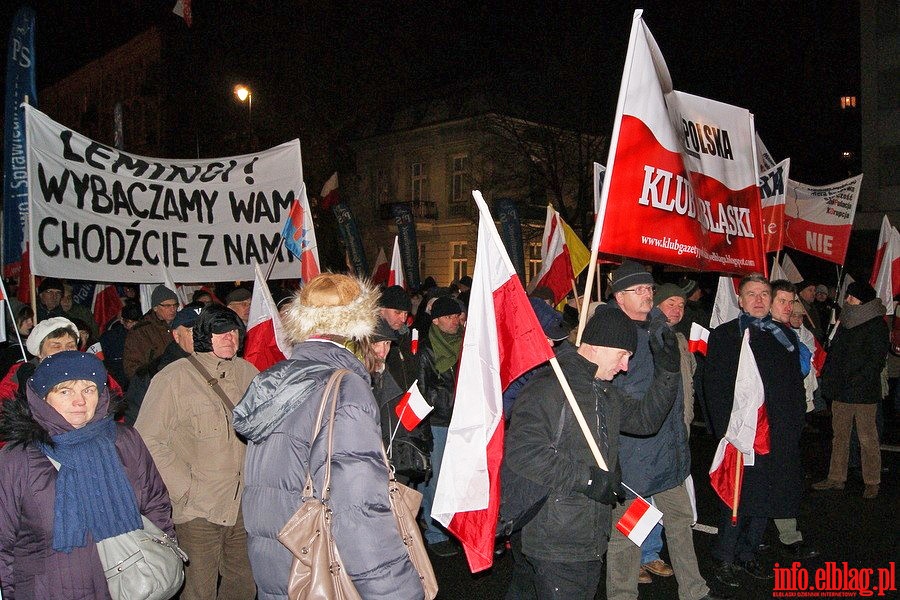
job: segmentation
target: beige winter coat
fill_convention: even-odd
[[[176,525],[198,517],[219,525],[234,526],[241,501],[245,443],[238,438],[232,427],[232,411],[226,409],[222,400],[188,359],[183,358],[162,369],[152,380],[135,425],[145,442],[168,489],[173,508],[173,520]],[[228,398],[236,405],[258,372],[255,367],[243,359],[221,360],[212,353],[194,353],[196,357],[217,380]]]

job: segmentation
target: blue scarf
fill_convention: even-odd
[[[66,553],[86,545],[86,534],[89,530],[95,542],[127,532],[143,528],[135,494],[115,447],[116,425],[111,415],[83,427],[52,436],[54,448],[41,444],[42,451],[60,464],[56,485],[54,513],[53,550]]]
[[[742,334],[751,325],[761,330],[771,333],[789,352],[793,352],[795,347],[784,330],[768,315],[762,318],[755,318],[748,314],[742,312],[739,318],[740,330]]]

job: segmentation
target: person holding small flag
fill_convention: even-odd
[[[577,351],[559,354],[558,361],[609,470],[597,466],[556,376],[548,370],[536,375],[522,390],[513,406],[504,455],[505,467],[532,483],[546,486],[548,495],[540,510],[522,527],[522,552],[528,569],[516,580],[516,587],[528,597],[547,599],[593,599],[601,579],[601,568],[612,525],[612,509],[624,498],[619,465],[619,432],[624,431],[637,435],[650,435],[657,431],[672,407],[678,385],[678,350],[674,335],[653,341],[653,351],[660,359],[647,395],[639,398],[629,397],[609,383],[617,374],[626,370],[637,346],[637,335],[633,323],[623,312],[609,305],[600,305],[587,323]]]

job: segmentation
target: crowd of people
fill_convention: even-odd
[[[335,370],[345,370],[334,415],[330,499],[335,539],[345,569],[363,598],[422,598],[424,592],[390,510],[387,484],[391,474],[424,494],[420,522],[427,548],[435,558],[456,555],[461,546],[430,514],[452,417],[471,277],[441,288],[430,278],[412,293],[399,286],[377,288],[355,277],[325,272],[294,292],[272,290],[292,353],[262,373],[241,356],[252,296],[249,287],[237,286],[218,299],[213,289],[202,288],[183,306],[175,290],[159,285],[152,292],[149,311],[141,311],[134,286],[126,286],[121,313],[108,323],[96,323],[89,310],[72,301],[72,286],[48,277],[38,287],[37,315],[26,305],[14,310],[16,331],[0,354],[0,549],[0,581],[4,598],[103,598],[109,593],[95,542],[140,527],[141,514],[176,539],[188,557],[182,599],[287,599],[292,555],[276,536],[304,500],[307,475],[320,491],[326,474],[326,449],[315,426],[324,389]],[[855,443],[859,449],[865,499],[877,498],[880,484],[879,403],[887,395],[885,366],[891,347],[888,315],[870,285],[855,281],[837,303],[825,286],[745,275],[738,288],[739,317],[711,329],[706,355],[692,353],[687,342],[692,323],[709,327],[710,305],[697,281],[658,282],[646,266],[628,259],[611,272],[605,303],[591,303],[579,346],[575,345],[578,302],[554,306],[552,294],[540,287],[531,293],[531,305],[588,427],[581,427],[553,370],[546,363],[523,375],[504,391],[506,497],[542,492],[532,511],[498,539],[498,553],[509,547],[515,569],[507,599],[592,598],[602,584],[611,600],[637,599],[639,585],[674,575],[680,598],[694,600],[723,596],[741,587],[745,578],[772,578],[759,553],[770,521],[777,527],[781,552],[794,559],[814,558],[819,550],[804,540],[798,520],[804,489],[800,439],[809,412],[832,417],[834,436],[829,476],[811,487],[822,492],[844,489]],[[716,439],[724,437],[731,417],[743,337],[747,337],[763,383],[769,446],[745,472],[735,527],[731,508],[722,499],[715,550],[716,569],[703,576],[694,550],[692,485],[708,485],[702,476],[691,482],[691,423],[703,422]],[[665,514],[639,547],[615,527],[637,494]],[[407,427],[397,406],[414,385],[432,410],[419,424]],[[606,465],[600,467],[585,440],[589,433]]]

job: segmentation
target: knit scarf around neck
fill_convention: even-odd
[[[436,325],[429,328],[428,336],[435,358],[435,368],[438,373],[442,374],[455,366],[458,360],[461,348],[462,340],[462,328],[455,334],[449,334],[442,332]]]
[[[795,347],[785,331],[768,315],[762,318],[755,318],[748,314],[741,312],[739,319],[741,334],[751,325],[761,330],[771,333],[789,352],[793,352]]]
[[[95,542],[143,527],[134,491],[126,475],[115,446],[116,426],[111,415],[83,427],[52,436],[54,446],[41,445],[42,451],[60,464],[56,485],[54,512],[53,550],[66,553],[87,544],[86,534],[89,530]]]

